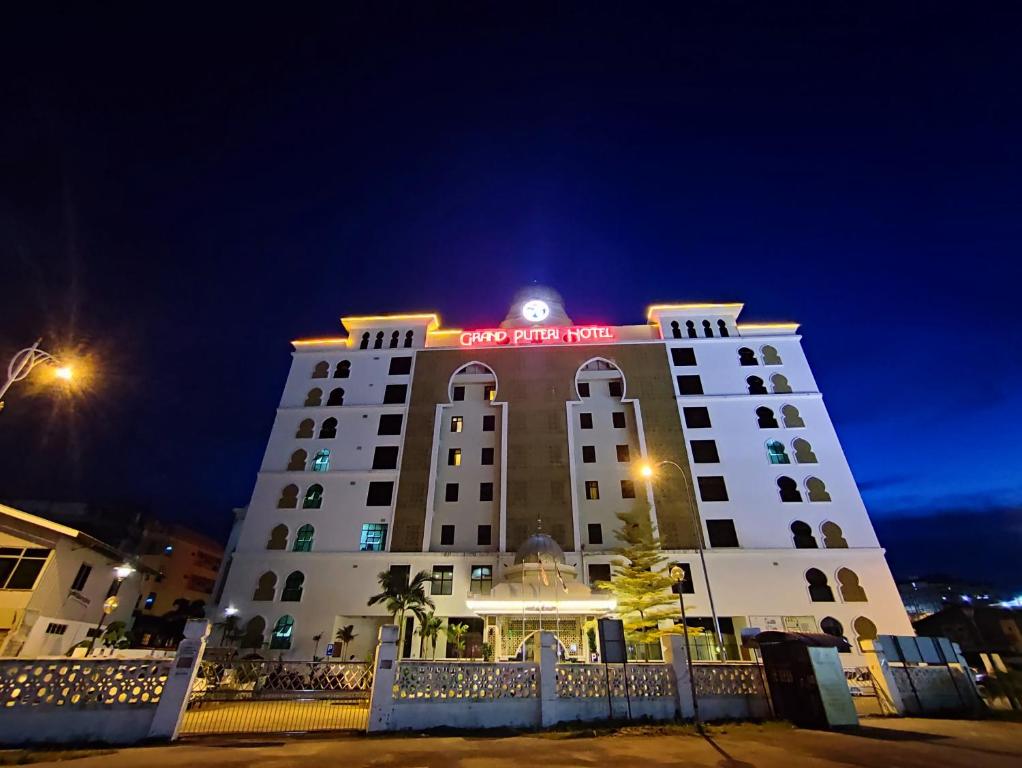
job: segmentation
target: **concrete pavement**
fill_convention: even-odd
[[[74,760],[73,768],[100,768],[140,766],[147,768],[190,768],[197,765],[271,767],[340,765],[349,768],[368,766],[375,768],[522,768],[534,764],[547,768],[574,766],[657,766],[680,765],[714,768],[748,768],[878,766],[889,768],[996,768],[1022,765],[1022,722],[901,719],[868,719],[857,733],[837,733],[800,730],[779,723],[712,726],[705,738],[686,728],[649,726],[597,732],[582,730],[498,736],[480,734],[451,736],[413,735],[378,737],[352,736],[213,738],[191,740],[168,746],[135,748]]]

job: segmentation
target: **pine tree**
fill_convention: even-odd
[[[666,558],[662,553],[659,537],[654,533],[648,507],[638,503],[631,511],[617,513],[622,525],[614,532],[621,545],[612,551],[618,557],[614,562],[611,582],[600,582],[598,586],[609,589],[617,599],[617,616],[623,621],[626,642],[635,644],[637,654],[643,657],[646,644],[657,642],[663,635],[679,633],[682,627],[659,628],[658,621],[665,619],[674,620],[679,614],[678,598],[671,591],[673,583],[668,571],[662,567]]]

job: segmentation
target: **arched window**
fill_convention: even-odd
[[[310,419],[305,419],[300,422],[296,435],[296,438],[312,438],[313,436],[315,424],[314,420]]]
[[[389,347],[392,348],[397,348],[399,344],[400,338],[400,332],[396,330],[392,332],[390,340]]]
[[[837,578],[839,585],[841,595],[843,602],[867,602],[867,596],[860,584],[858,575],[853,571],[847,568],[840,568],[837,573]]]
[[[379,331],[376,335],[374,340],[373,349],[381,349],[382,347],[384,336],[384,331]]]
[[[326,405],[329,406],[339,406],[343,405],[344,395],[345,394],[344,389],[339,387],[332,390],[329,395]]]
[[[790,464],[790,459],[786,452],[785,447],[780,441],[773,440],[767,442],[766,446],[768,458],[771,464]]]
[[[274,527],[271,531],[266,547],[267,550],[285,550],[287,547],[287,543],[289,531],[286,525],[281,524]]]
[[[412,348],[414,334],[412,330],[408,330],[405,334],[404,341],[404,348]]]
[[[775,374],[770,377],[774,395],[775,394],[785,394],[793,392],[786,377],[782,374]]]
[[[820,569],[812,568],[807,571],[805,575],[811,600],[814,602],[834,602],[834,597],[832,589],[829,585],[826,576]]]
[[[770,345],[761,346],[761,353],[764,365],[782,365],[782,360],[776,348]]]
[[[794,405],[783,405],[781,411],[785,428],[801,428],[805,426],[804,421],[800,415],[799,410]]]
[[[320,361],[315,366],[312,374],[312,378],[326,378],[329,370],[329,363],[325,361]]]
[[[336,378],[349,378],[351,365],[350,361],[346,360],[341,360],[336,366],[333,377]]]
[[[808,498],[810,502],[831,502],[831,496],[827,490],[824,481],[814,477],[810,477],[805,482],[806,487],[808,494]]]
[[[271,650],[287,650],[291,648],[294,625],[294,620],[292,616],[288,615],[284,615],[279,618],[275,625],[271,636],[270,647]]]
[[[686,330],[688,338],[697,338],[697,332],[693,321],[689,320],[686,323]]]
[[[709,320],[703,320],[702,323],[703,328],[704,336],[708,338],[713,337],[713,332],[711,324]]]
[[[314,535],[314,527],[308,524],[304,524],[298,529],[293,547],[293,552],[308,552],[312,550]]]
[[[817,463],[817,459],[816,455],[813,451],[810,443],[802,438],[798,438],[793,441],[792,445],[794,452],[796,462],[804,464],[807,463]]]
[[[793,538],[793,543],[796,548],[817,548],[817,543],[810,526],[806,523],[802,521],[796,521],[791,524],[790,528]]]
[[[277,580],[276,575],[272,572],[266,572],[259,577],[256,588],[253,595],[253,601],[271,601],[274,599]]]
[[[782,502],[802,502],[802,497],[795,481],[791,477],[783,476],[776,480]]]
[[[773,412],[770,408],[764,406],[756,409],[758,425],[761,429],[778,428],[778,423]]]
[[[321,405],[322,390],[318,388],[314,388],[308,392],[304,405],[306,407],[313,407]]]
[[[295,571],[287,576],[281,595],[281,601],[285,601],[296,602],[301,600],[303,590],[304,578],[304,574],[300,571]]]
[[[863,647],[863,641],[875,641],[877,637],[877,627],[868,617],[860,616],[853,621],[853,629],[856,635],[857,644],[861,650],[865,650]]]
[[[254,616],[246,623],[239,642],[239,647],[246,649],[261,649],[264,642],[264,634],[266,623],[264,619],[260,616]]]
[[[313,460],[311,468],[313,472],[324,472],[329,470],[330,453],[330,449],[321,449],[316,454]]]
[[[827,521],[822,524],[821,529],[824,539],[824,546],[827,548],[847,548],[848,544],[839,525],[833,522]]]
[[[827,616],[820,621],[820,628],[823,633],[839,638],[843,638],[844,634],[843,626],[838,620],[833,617]]]
[[[726,322],[722,319],[717,320],[718,332],[720,337],[724,338],[729,337],[729,333]]]
[[[338,421],[332,417],[325,420],[321,426],[319,436],[322,439],[336,438]]]
[[[670,325],[672,333],[672,338],[682,338],[682,334],[680,328],[679,321],[672,321]]]
[[[303,509],[317,509],[321,508],[323,491],[322,485],[314,484],[308,488],[304,497],[302,505]]]
[[[764,395],[768,394],[767,390],[762,379],[757,376],[751,376],[747,378],[748,392],[752,395]]]
[[[369,332],[364,332],[361,337],[360,345],[360,349],[364,350],[368,349],[370,338]]]
[[[298,486],[294,484],[289,484],[282,489],[281,495],[278,501],[277,508],[296,508],[297,504],[297,498],[299,491]]]
[[[756,366],[759,364],[757,359],[753,350],[747,347],[738,348],[739,361],[741,366]]]
[[[307,458],[307,452],[302,449],[297,449],[291,456],[287,467],[287,471],[304,471]]]

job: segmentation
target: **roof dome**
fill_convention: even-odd
[[[571,319],[566,315],[563,304],[563,299],[557,291],[549,287],[534,283],[516,292],[506,318],[501,324],[502,328],[540,326],[557,326],[572,325]]]
[[[562,549],[553,538],[544,533],[535,533],[522,543],[515,554],[515,564],[532,563],[537,563],[541,560],[548,561],[552,560],[558,563],[565,563],[565,556]]]

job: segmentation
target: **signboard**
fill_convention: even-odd
[[[785,631],[785,627],[783,617],[779,616],[749,616],[749,625],[757,628],[761,631]]]
[[[536,327],[486,329],[462,332],[459,337],[460,346],[469,347],[525,346],[547,344],[580,344],[611,341],[615,338],[612,326],[578,326]]]

